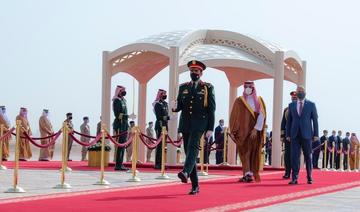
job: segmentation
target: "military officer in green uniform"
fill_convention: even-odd
[[[126,91],[125,87],[121,86],[118,85],[116,89],[115,94],[112,100],[113,100],[113,110],[115,118],[113,123],[113,127],[114,131],[118,134],[123,133],[123,135],[118,138],[118,142],[121,143],[125,143],[127,140],[127,135],[129,134],[122,132],[127,132],[127,131],[129,127],[128,120],[130,118],[134,119],[136,117],[129,117],[127,110],[127,106],[125,97],[126,93]],[[123,162],[125,147],[118,147],[116,151],[116,159],[115,170],[127,170],[129,169],[123,166]]]
[[[161,136],[163,126],[164,128],[165,126],[167,131],[168,129],[168,120],[170,120],[168,105],[169,104],[165,101],[167,98],[167,94],[165,90],[159,89],[155,100],[153,103],[155,116],[156,116],[155,128],[157,139]],[[156,148],[155,167],[153,168],[157,169],[161,169],[162,151],[162,143],[160,142],[158,146]]]
[[[177,174],[183,183],[187,183],[189,176],[192,184],[192,188],[188,194],[193,195],[199,193],[199,188],[196,164],[196,159],[198,155],[200,147],[200,140],[202,135],[205,134],[205,139],[210,138],[213,132],[215,111],[216,106],[215,101],[214,88],[210,83],[202,82],[200,79],[206,67],[202,62],[194,60],[188,63],[187,65],[190,71],[191,81],[180,85],[177,100],[172,103],[172,111],[177,112],[181,111],[179,126],[178,131],[183,135],[186,158],[184,166],[182,171]]]

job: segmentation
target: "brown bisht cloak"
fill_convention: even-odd
[[[264,115],[264,122],[263,127],[261,132],[259,132],[255,139],[251,139],[250,135],[256,124],[259,113],[253,111],[245,99],[241,96],[235,100],[230,117],[230,130],[232,135],[234,136],[241,162],[242,162],[243,174],[244,174],[250,171],[253,172],[256,181],[260,181],[259,172],[260,165],[261,161],[261,150],[265,141],[266,137],[265,131],[266,113],[266,109],[265,104],[262,98],[258,97],[259,102],[261,110]]]
[[[19,149],[19,159],[30,159],[32,156],[32,152],[30,146],[30,144],[28,140],[24,138],[20,138]],[[32,134],[32,132],[30,128],[28,120],[24,117],[20,115],[19,114],[16,118],[16,121],[20,120],[21,122],[21,124],[20,135],[23,136],[23,133],[26,131],[30,137]]]

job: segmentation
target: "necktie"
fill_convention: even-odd
[[[300,102],[299,115],[303,114],[302,113],[303,107],[303,102]]]
[[[192,86],[192,93],[195,94],[196,90],[196,83],[193,83]]]

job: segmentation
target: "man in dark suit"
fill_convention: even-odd
[[[221,119],[219,121],[219,127],[218,125],[215,129],[215,136],[216,152],[216,164],[220,164],[223,163],[224,159],[223,156],[224,144],[224,121],[225,120]]]
[[[202,62],[194,60],[187,63],[190,73],[191,81],[180,85],[177,100],[172,103],[172,111],[177,112],[181,111],[179,126],[179,132],[182,133],[184,141],[184,146],[186,157],[184,167],[182,171],[177,174],[183,183],[187,183],[189,176],[192,183],[192,188],[189,194],[192,195],[199,193],[198,175],[197,174],[196,161],[199,151],[200,138],[205,133],[205,139],[210,138],[214,130],[215,110],[216,105],[215,102],[214,87],[209,83],[203,82],[199,79],[206,67]]]
[[[298,85],[296,93],[297,92],[298,101],[289,104],[289,108],[288,119],[286,127],[286,137],[291,143],[291,152],[292,180],[288,184],[298,184],[298,177],[300,166],[300,148],[302,148],[306,165],[307,177],[307,184],[313,184],[312,173],[312,141],[318,140],[318,116],[315,104],[305,98],[306,95],[304,87]]]

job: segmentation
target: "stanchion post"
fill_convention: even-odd
[[[336,150],[335,146],[335,142],[332,142],[332,163],[331,170],[333,171],[337,170],[335,168],[335,158],[334,160],[335,156],[335,152]]]
[[[165,162],[166,156],[165,152],[166,142],[167,132],[166,127],[163,126],[162,129],[162,135],[161,133],[162,139],[162,149],[161,156],[162,154],[161,161],[161,175],[155,178],[156,179],[164,179],[166,180],[171,178],[167,175],[166,176],[165,169]]]
[[[227,162],[227,151],[228,135],[228,128],[224,128],[224,140],[223,155],[223,163],[221,165],[227,166],[231,165]]]
[[[26,191],[20,187],[18,185],[18,178],[19,160],[19,152],[20,134],[21,122],[22,121],[18,120],[16,122],[16,136],[15,153],[15,163],[13,181],[13,187],[8,189],[6,192],[7,193],[25,193]]]
[[[65,171],[67,172],[71,172],[72,170],[68,165],[69,145],[69,129],[67,124],[64,126],[66,127],[66,131],[65,135],[64,135],[66,139],[65,142],[66,143],[65,148]]]
[[[200,172],[197,174],[200,176],[207,176],[208,174],[204,169],[204,156],[205,142],[204,135],[201,136],[200,145]]]
[[[132,133],[134,133],[135,134],[133,138],[133,147],[132,162],[132,166],[131,170],[132,176],[127,182],[138,182],[142,180],[138,177],[137,176],[137,172],[136,167],[137,163],[138,151],[138,146],[139,136],[140,130],[138,126],[137,126],[132,129]]]
[[[340,170],[338,171],[344,171],[344,167],[343,164],[344,160],[343,151],[343,143],[340,143],[340,165],[339,163],[340,167],[339,165]]]
[[[327,151],[328,151],[327,147],[328,149],[327,144],[327,140],[325,140],[324,143],[324,155],[323,162],[323,166],[322,170],[327,171],[328,171],[327,166]]]
[[[60,170],[61,171],[60,184],[59,184],[52,188],[57,189],[68,189],[72,188],[70,184],[66,183],[65,182],[65,176],[67,157],[67,150],[66,152],[67,146],[67,141],[66,143],[67,137],[67,126],[66,122],[63,123],[62,132],[62,166]]]
[[[110,183],[108,181],[104,180],[104,170],[105,154],[105,126],[103,123],[101,131],[101,164],[100,177],[100,181],[96,182],[95,185],[110,185]]]
[[[3,140],[2,142],[0,139],[0,170],[5,170],[7,169],[6,166],[2,165],[3,153],[3,146],[5,146],[5,141]],[[2,123],[0,126],[0,137],[2,137],[4,133],[4,126]]]

